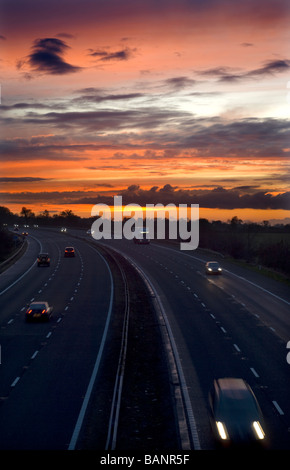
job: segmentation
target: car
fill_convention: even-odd
[[[22,232],[22,236],[28,236],[28,232]]]
[[[133,240],[135,244],[150,244],[149,234],[147,230],[140,230],[140,232],[136,235],[138,236],[134,236]]]
[[[49,305],[47,301],[35,301],[31,303],[30,304],[27,309],[25,315],[26,321],[40,320],[44,320],[47,321],[50,319],[52,315],[53,307]]]
[[[41,253],[38,255],[37,262],[38,266],[50,266],[50,258],[48,253]]]
[[[250,386],[244,379],[240,378],[225,377],[223,378],[215,379],[209,395],[210,419],[215,437],[216,441],[223,446],[229,447],[236,446],[255,446],[264,445],[266,441],[265,425],[262,413],[256,398]]]
[[[75,256],[75,252],[74,247],[66,247],[65,250],[64,256],[67,257],[73,257]]]
[[[206,274],[220,274],[222,273],[222,269],[218,262],[216,261],[210,261],[206,263],[205,268]]]
[[[68,230],[64,227],[62,227],[61,230],[61,232],[65,232]]]

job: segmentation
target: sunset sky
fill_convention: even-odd
[[[24,205],[38,214],[47,208],[52,214],[68,209],[81,216],[89,216],[93,205],[102,202],[110,204],[114,195],[122,195],[124,204],[173,203],[199,204],[201,216],[213,220],[227,220],[236,215],[243,220],[290,220],[289,158],[290,154],[290,6],[287,0],[84,0],[0,0],[0,79],[1,83],[0,130],[0,204],[18,213]]]

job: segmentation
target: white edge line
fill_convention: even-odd
[[[18,282],[34,267],[36,263],[36,261],[34,261],[34,263],[18,278],[11,284],[4,289],[4,290],[0,292],[0,297],[3,294],[12,287]],[[32,238],[38,242],[40,246],[40,251],[42,251],[42,245],[40,241],[36,238],[31,236],[30,238]]]
[[[112,275],[110,268],[106,260],[98,251],[98,250],[92,247],[99,255],[105,263],[108,269],[110,277],[111,287],[111,291],[109,307],[105,326],[97,358],[94,367],[87,389],[81,408],[75,427],[73,433],[71,440],[68,447],[68,450],[74,450],[81,428],[94,384],[98,371],[101,360],[106,339],[112,311],[114,287]]]
[[[252,285],[271,295],[277,299],[287,304],[288,305],[290,305],[290,302],[277,295],[272,292],[249,280],[226,269],[222,269],[226,272],[238,278],[243,280],[243,281],[247,282]],[[184,253],[181,249],[180,254],[181,254],[197,260],[204,263],[204,260],[195,256]],[[176,252],[177,251],[171,248],[158,245],[158,247],[160,247],[164,249]]]
[[[160,298],[154,286],[145,272],[141,269],[139,265],[129,257],[127,255],[126,258],[137,270],[145,279],[150,287],[150,288],[158,300],[159,306],[162,312],[163,317],[166,325],[168,334],[170,338],[172,348],[174,352],[174,357],[175,359],[182,391],[184,398],[186,404],[190,430],[193,444],[195,450],[200,450],[201,448],[200,442],[198,434],[197,427],[190,400],[188,389],[184,375],[176,344],[174,338],[166,313]],[[114,252],[115,251],[124,256],[118,249],[114,248]]]

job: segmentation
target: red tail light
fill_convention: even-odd
[[[46,311],[45,309],[41,312],[42,314],[46,313]]]

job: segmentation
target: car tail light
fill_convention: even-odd
[[[32,313],[32,309],[30,309],[26,312],[29,314]]]
[[[45,308],[44,310],[42,310],[41,314],[42,312],[42,314],[46,313],[46,312]]]

